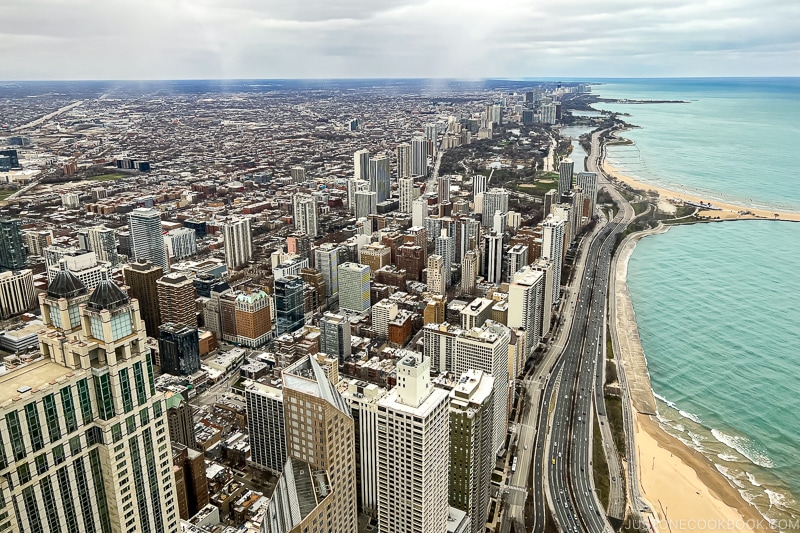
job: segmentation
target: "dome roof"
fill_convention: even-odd
[[[101,281],[92,294],[87,303],[87,307],[94,310],[112,310],[126,305],[130,302],[130,298],[110,279],[106,278]]]
[[[48,286],[47,295],[53,298],[74,298],[74,297],[87,294],[88,290],[78,277],[73,274],[70,270],[63,268],[56,275]]]

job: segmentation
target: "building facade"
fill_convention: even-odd
[[[163,234],[160,210],[145,208],[136,208],[128,216],[132,256],[136,261],[145,260],[161,267],[164,272],[168,272],[169,264]]]

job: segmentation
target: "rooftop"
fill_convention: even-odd
[[[7,373],[0,375],[0,404],[8,400],[15,398],[25,392],[31,390],[35,390],[39,387],[52,382],[62,377],[71,375],[73,371],[48,359],[44,359],[14,369]]]

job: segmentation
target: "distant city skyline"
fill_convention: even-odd
[[[465,79],[538,77],[800,76],[796,5],[780,0],[732,0],[722,3],[699,3],[686,0],[612,0],[602,3],[579,0],[543,5],[521,0],[505,0],[487,6],[484,2],[444,0],[365,0],[288,2],[245,0],[204,0],[183,5],[152,0],[136,0],[136,9],[113,2],[54,3],[47,0],[5,0],[0,8],[4,25],[0,42],[0,80],[34,80],[371,78],[460,78]]]

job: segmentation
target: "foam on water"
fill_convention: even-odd
[[[750,440],[743,436],[732,436],[712,428],[711,433],[718,441],[735,450],[748,459],[754,464],[767,468],[772,468],[774,465],[771,459],[763,452],[757,449]]]

